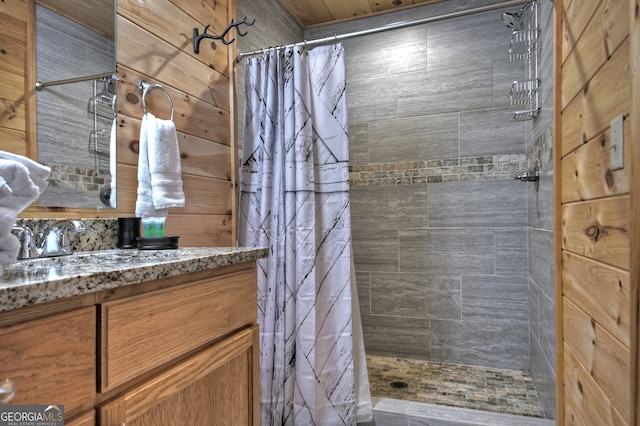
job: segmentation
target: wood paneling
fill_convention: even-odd
[[[567,57],[563,64],[563,73],[571,77],[563,81],[563,93],[562,107],[564,108],[597,72],[626,38],[629,32],[629,22],[627,18],[629,13],[629,5],[628,0],[611,0],[601,3],[575,47],[575,52]],[[572,7],[571,10],[580,9],[580,13],[583,13],[583,9],[590,10],[586,7]]]
[[[20,38],[13,37],[9,32],[4,32],[0,34],[0,38],[1,54],[0,69],[7,71],[13,74],[20,75],[24,73],[25,55],[26,46]]]
[[[630,166],[633,172],[631,181],[637,183],[631,187],[631,231],[633,236],[631,240],[631,256],[632,260],[630,271],[631,293],[631,306],[635,307],[639,306],[640,276],[640,226],[640,186],[638,182],[640,166],[640,108],[640,0],[629,0],[631,14],[628,18],[630,22],[630,52],[634,52],[630,58],[632,97],[629,120],[631,124],[631,138],[633,142],[631,148],[631,162]],[[632,389],[635,393],[635,423],[640,422],[638,412],[640,408],[640,384],[639,371],[640,361],[639,338],[640,328],[637,324],[640,320],[640,315],[636,309],[631,322],[636,325],[636,329],[631,332],[632,344],[631,342],[632,353],[635,369],[631,375]]]
[[[579,413],[581,418],[589,419],[586,424],[590,425],[607,426],[611,425],[620,426],[628,424],[616,409],[611,404],[607,396],[597,384],[593,378],[589,373],[580,363],[573,352],[569,348],[564,347],[564,376],[563,378],[567,395],[572,401],[575,411]]]
[[[609,130],[597,136],[586,144],[573,151],[564,158],[562,164],[562,203],[591,199],[628,193],[630,185],[631,169],[630,165],[631,161],[631,124],[629,120],[624,121],[624,164],[628,166],[615,171],[611,171],[611,153],[612,149]]]
[[[629,348],[622,344],[610,334],[596,321],[566,298],[564,298],[563,304],[564,319],[563,328],[565,332],[565,344],[599,387],[608,397],[612,404],[628,424],[630,422],[631,408],[631,397],[629,377],[631,360]],[[625,383],[629,386],[621,386]]]
[[[589,313],[592,318],[627,347],[631,347],[631,289],[628,271],[608,266],[596,261],[564,251],[562,259],[563,271],[563,284],[564,295],[584,311]]]
[[[559,415],[565,425],[635,425],[638,416],[636,404],[638,292],[636,258],[632,245],[638,238],[631,222],[639,207],[634,198],[637,131],[633,119],[639,112],[632,110],[632,93],[638,89],[632,81],[632,59],[637,57],[628,35],[634,26],[630,11],[637,10],[638,2],[634,0],[564,0],[561,5],[556,3],[556,34],[563,34],[554,58],[563,65],[558,71],[555,87],[556,123],[554,149],[558,154],[555,163],[556,177],[555,229],[561,231],[555,250],[560,269],[556,275],[557,295],[563,302],[556,304],[558,341]],[[624,168],[611,171],[611,120],[620,115],[624,116]]]
[[[567,57],[573,50],[574,45],[583,33],[590,20],[600,3],[599,1],[589,1],[585,2],[566,0],[561,1],[563,5],[564,25],[559,29],[562,36],[561,56],[563,64]]]
[[[576,253],[604,263],[628,270],[630,261],[630,204],[628,195],[610,198],[562,205],[562,237],[564,250]]]
[[[326,25],[331,23],[369,17],[378,14],[391,12],[439,2],[444,0],[411,0],[400,2],[389,0],[352,0],[348,1],[340,0],[279,0],[286,10],[293,15],[303,28],[307,28],[317,26]]]
[[[562,157],[608,128],[612,119],[622,114],[628,114],[630,107],[630,97],[629,50],[628,41],[625,41],[615,53],[589,81],[585,87],[562,111],[562,143],[560,152]],[[577,74],[568,74],[565,79],[570,80],[577,78]],[[563,69],[563,89],[565,75]],[[568,95],[563,98],[572,98]],[[577,56],[581,52],[575,52]]]
[[[185,209],[171,209],[167,224],[173,235],[181,235],[180,246],[235,246],[234,222],[236,175],[235,161],[236,139],[232,128],[235,124],[234,73],[231,66],[235,59],[235,47],[205,39],[198,55],[193,52],[193,28],[203,30],[205,25],[211,24],[210,33],[220,34],[235,15],[235,3],[231,0],[206,0],[195,2],[184,0],[160,1],[117,0],[117,71],[121,80],[117,83],[118,99],[118,209],[98,212],[88,209],[29,207],[20,217],[111,217],[130,216],[134,214],[137,182],[137,156],[139,128],[143,112],[137,83],[142,79],[163,85],[170,95],[175,107],[174,121],[178,132],[186,200]],[[31,93],[25,90],[30,67],[35,66],[27,47],[35,32],[29,26],[35,0],[6,0],[0,3],[0,24],[3,28],[0,43],[7,61],[0,61],[0,131],[3,149],[25,155],[32,153],[29,146],[35,146],[35,126],[27,126],[28,120],[35,121],[34,105],[29,105]],[[148,111],[161,118],[168,118],[171,110],[162,91],[152,91],[147,100]],[[80,1],[79,9],[92,6]],[[107,4],[109,0],[95,0]]]
[[[157,37],[143,28],[119,15],[117,21],[118,43],[116,57],[117,63],[123,65],[149,77],[150,82],[157,82],[182,91],[229,112],[229,81],[228,77],[194,58],[190,54],[183,52],[164,40]],[[192,44],[186,43],[184,49],[193,49]]]
[[[165,88],[171,96],[174,106],[174,121],[178,131],[220,144],[231,146],[230,132],[230,112],[219,107],[203,101],[189,93],[167,86]],[[139,125],[142,115],[141,95],[137,85],[140,80],[150,78],[123,66],[119,66],[119,73],[122,79],[119,83],[118,92],[118,113],[124,121],[130,118],[137,120],[137,126],[125,131],[125,135],[121,138],[122,127],[119,131],[118,137],[119,148],[129,145],[131,141],[139,139]],[[154,90],[149,93],[146,103],[148,111],[161,118],[170,118],[170,106],[165,95],[160,90]],[[119,157],[119,162],[128,162]]]
[[[28,8],[28,0],[5,0],[0,3],[0,26],[2,30],[0,36],[0,149],[21,154],[27,154],[27,145],[25,105],[26,70],[27,32],[26,28]]]

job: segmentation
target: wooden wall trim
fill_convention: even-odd
[[[640,366],[640,353],[638,347],[640,328],[638,324],[639,317],[638,310],[640,282],[640,231],[640,185],[638,181],[640,177],[640,72],[640,0],[629,0],[629,27],[630,56],[629,61],[631,77],[631,108],[630,112],[631,130],[631,179],[632,184],[630,193],[631,215],[630,231],[632,236],[631,240],[630,255],[632,260],[630,271],[630,283],[632,314],[631,319],[633,328],[631,332],[631,355],[633,361],[631,375],[631,390],[635,407],[633,414],[632,424],[639,425],[638,413],[640,409],[640,394],[638,377]]]
[[[638,60],[640,45],[637,21],[640,0],[563,0],[561,5],[555,4],[556,47],[561,51],[556,53],[554,112],[555,232],[557,361],[558,420],[560,424],[637,425],[638,399],[638,289],[640,242],[637,237],[640,227],[640,186],[633,184],[635,172],[640,166],[640,148],[637,143],[639,132]],[[610,152],[610,122],[621,114],[625,119],[624,169],[612,171]]]
[[[237,85],[237,49],[229,48],[228,52],[229,75],[230,123],[230,133],[231,151],[230,155],[231,171],[230,175],[232,191],[231,211],[234,212],[239,212],[239,171],[240,167],[238,134],[237,130],[239,125],[238,114]],[[232,218],[231,229],[231,237],[233,246],[237,244],[237,235],[238,219],[239,215],[237,214]],[[228,23],[236,20],[236,0],[228,0]],[[256,420],[260,416],[255,416]]]
[[[31,158],[37,158],[36,119],[36,110],[35,106],[36,92],[35,86],[36,80],[36,55],[35,12],[35,0],[28,2],[27,27],[27,48],[25,68],[26,82],[25,92],[27,108],[26,109],[26,138],[27,144],[26,155]]]
[[[553,134],[554,204],[554,251],[554,287],[555,313],[556,383],[556,407],[558,423],[560,425],[565,416],[564,394],[563,329],[563,311],[561,302],[563,297],[562,280],[562,238],[560,230],[562,225],[561,203],[562,185],[562,160],[560,156],[562,141],[562,117],[561,112],[562,86],[562,67],[563,40],[562,33],[563,7],[562,2],[555,1],[554,6],[554,41],[553,96],[554,102],[553,113],[554,117]]]

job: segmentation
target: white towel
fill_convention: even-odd
[[[8,265],[16,261],[20,248],[20,243],[18,239],[14,234],[8,233],[9,234],[0,235],[0,274],[2,271],[2,265]]]
[[[180,156],[175,125],[171,120],[159,120],[150,113],[145,113],[142,119],[139,146],[138,175],[138,184],[136,210],[136,217],[165,217],[169,214],[167,208],[184,207],[185,199],[183,191]]]
[[[2,272],[2,265],[7,265],[16,261],[20,246],[19,240],[11,233],[11,229],[19,213],[36,200],[48,184],[47,180],[51,172],[50,168],[40,164],[26,157],[0,150],[0,272]]]
[[[0,175],[5,182],[3,194],[0,198],[0,206],[14,211],[19,213],[35,201],[47,184],[46,177],[44,180],[44,185],[42,185],[42,179],[39,177],[34,178],[29,169],[24,163],[11,160],[0,159]],[[40,182],[40,185],[35,182]]]
[[[12,228],[16,221],[17,217],[17,212],[13,210],[1,207],[0,208],[0,235],[5,235],[11,232]]]
[[[40,193],[46,189],[51,171],[49,167],[43,165],[29,158],[19,155],[0,150],[0,159],[17,162],[23,164],[29,171],[30,178],[39,189]]]
[[[11,189],[4,178],[0,176],[0,198],[6,196],[11,195],[13,191]]]

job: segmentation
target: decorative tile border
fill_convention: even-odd
[[[433,183],[486,180],[512,179],[518,174],[527,170],[527,160],[525,154],[511,154],[494,156],[470,157],[455,159],[444,159],[410,162],[386,163],[363,165],[354,165],[349,167],[350,186],[388,186],[427,183]]]
[[[88,169],[80,168],[53,163],[44,164],[51,168],[51,174],[48,181],[50,187],[89,191],[99,191],[101,187],[110,182],[110,177],[109,173],[101,173],[93,169]]]

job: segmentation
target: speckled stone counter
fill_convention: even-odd
[[[19,261],[5,267],[0,283],[0,312],[71,297],[145,282],[168,277],[257,260],[268,255],[268,248],[180,248],[172,250],[127,250],[119,249],[85,252],[77,252],[70,256]]]

